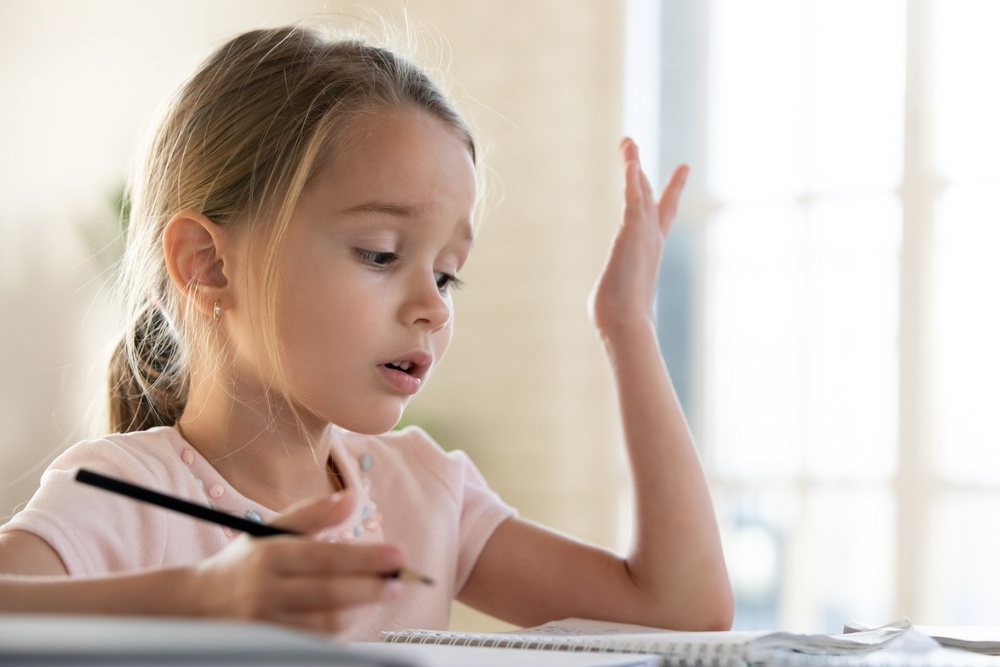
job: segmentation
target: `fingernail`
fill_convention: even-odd
[[[383,600],[393,600],[399,598],[403,591],[403,582],[398,579],[386,579],[383,586],[382,597]]]

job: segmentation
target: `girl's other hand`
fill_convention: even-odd
[[[397,598],[401,592],[403,584],[397,579],[387,579],[382,575],[402,568],[403,560],[400,550],[393,545],[332,543],[303,536],[277,536],[261,538],[243,535],[221,552],[194,566],[192,593],[202,616],[240,618],[278,623],[317,631],[338,633],[349,627],[368,605]],[[296,504],[274,521],[277,526],[310,535],[341,522],[350,515],[355,501],[350,491]]]
[[[663,243],[676,214],[681,193],[689,171],[686,165],[678,165],[658,200],[654,198],[652,188],[641,167],[637,145],[629,138],[624,138],[619,146],[625,172],[625,205],[622,219],[603,270],[592,292],[590,300],[590,313],[592,321],[602,335],[613,334],[615,330],[639,325],[648,326],[653,322],[652,306]]]

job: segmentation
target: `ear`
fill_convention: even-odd
[[[210,314],[216,303],[220,303],[223,308],[227,308],[229,279],[226,274],[222,228],[199,212],[184,210],[174,215],[164,229],[163,246],[167,271],[174,285],[203,313]]]

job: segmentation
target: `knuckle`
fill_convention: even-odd
[[[384,584],[379,578],[370,577],[365,579],[333,580],[328,580],[323,585],[321,594],[324,606],[331,610],[338,609],[343,610],[357,605],[370,603],[382,599]]]
[[[245,591],[245,605],[249,612],[255,618],[267,618],[273,615],[275,608],[275,601],[277,597],[275,594],[275,587],[272,579],[265,577],[249,583]]]
[[[322,586],[321,594],[325,606],[332,609],[344,606],[350,603],[351,599],[346,582],[335,580],[327,580]]]
[[[269,541],[259,540],[253,549],[249,550],[248,561],[253,568],[258,571],[268,571],[273,570],[280,561],[280,551],[277,547],[274,540]]]
[[[251,595],[246,602],[247,615],[251,618],[257,620],[269,620],[272,615],[272,610],[265,598],[259,595]]]

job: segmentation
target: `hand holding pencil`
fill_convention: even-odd
[[[79,470],[76,479],[80,482],[204,520],[242,530],[251,536],[235,540],[227,548],[194,566],[190,595],[200,606],[196,613],[213,617],[246,618],[274,622],[328,632],[339,632],[348,628],[363,605],[390,601],[400,596],[405,582],[414,581],[433,586],[430,578],[403,567],[402,555],[396,546],[388,544],[357,544],[335,543],[300,538],[341,522],[349,516],[353,508],[353,496],[349,493],[297,503],[276,520],[281,526],[259,524],[203,506],[86,470]]]

